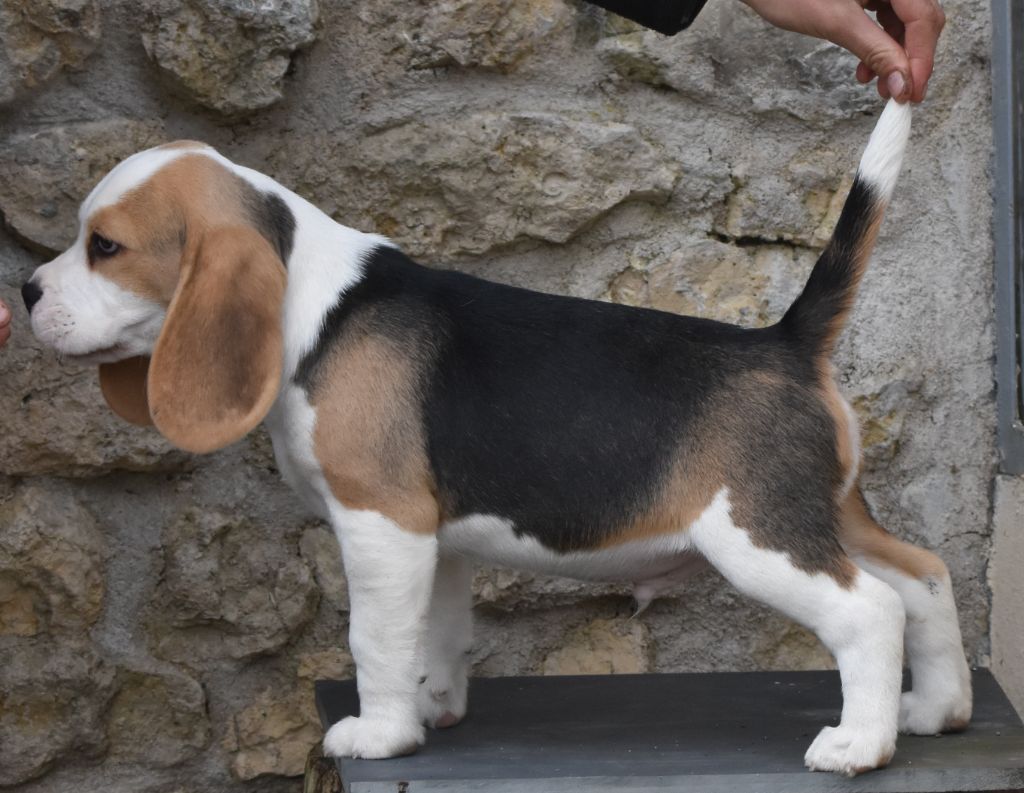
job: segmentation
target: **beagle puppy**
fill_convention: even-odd
[[[851,307],[897,177],[910,127],[910,108],[890,102],[878,120],[836,228],[800,295],[775,326],[753,329],[633,307],[533,292],[416,264],[385,238],[344,227],[269,177],[233,163],[201,143],[179,142],[138,153],[111,170],[81,205],[79,235],[70,249],[36,271],[23,290],[35,335],[65,358],[98,366],[101,389],[111,408],[130,422],[152,425],[176,446],[199,454],[221,449],[265,421],[281,472],[307,504],[331,524],[341,545],[350,593],[350,646],[357,665],[360,714],[332,725],[323,742],[329,755],[381,758],[412,752],[425,741],[425,726],[452,727],[466,712],[472,559],[587,580],[632,582],[642,603],[708,562],[737,588],[813,630],[838,661],[844,698],[840,724],[824,727],[804,755],[807,768],[852,775],[887,764],[899,730],[924,735],[965,728],[973,704],[949,574],[937,556],[898,540],[872,519],[857,486],[859,447],[855,416],[835,384],[829,359]],[[900,694],[904,641],[914,686]]]

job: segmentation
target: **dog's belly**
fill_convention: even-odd
[[[644,540],[633,541],[595,550],[559,552],[547,548],[529,535],[517,535],[511,522],[499,517],[487,515],[472,515],[442,524],[437,537],[442,551],[464,555],[490,563],[540,573],[592,581],[643,583],[671,579],[680,580],[674,574],[684,569],[694,569],[695,554],[690,551],[690,543],[685,530]]]

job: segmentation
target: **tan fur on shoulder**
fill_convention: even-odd
[[[389,340],[371,333],[362,333],[336,346],[310,398],[317,412],[313,447],[334,496],[348,508],[378,510],[408,532],[435,533],[440,521],[440,511],[429,469],[422,423],[417,407],[415,363]]]

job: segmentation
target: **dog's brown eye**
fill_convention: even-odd
[[[118,243],[104,237],[98,233],[94,232],[91,238],[90,243],[91,252],[96,256],[105,257],[112,256],[118,252],[121,247]]]

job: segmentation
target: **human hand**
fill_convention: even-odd
[[[0,299],[0,348],[5,345],[11,334],[11,330],[10,325],[12,317],[11,311],[4,302]]]
[[[938,0],[742,0],[758,14],[777,27],[825,39],[845,48],[861,59],[855,74],[859,82],[867,83],[878,76],[878,92],[884,98],[894,98],[901,102],[923,100],[932,71],[936,45],[946,19]],[[867,16],[866,10],[876,11],[878,25]]]

